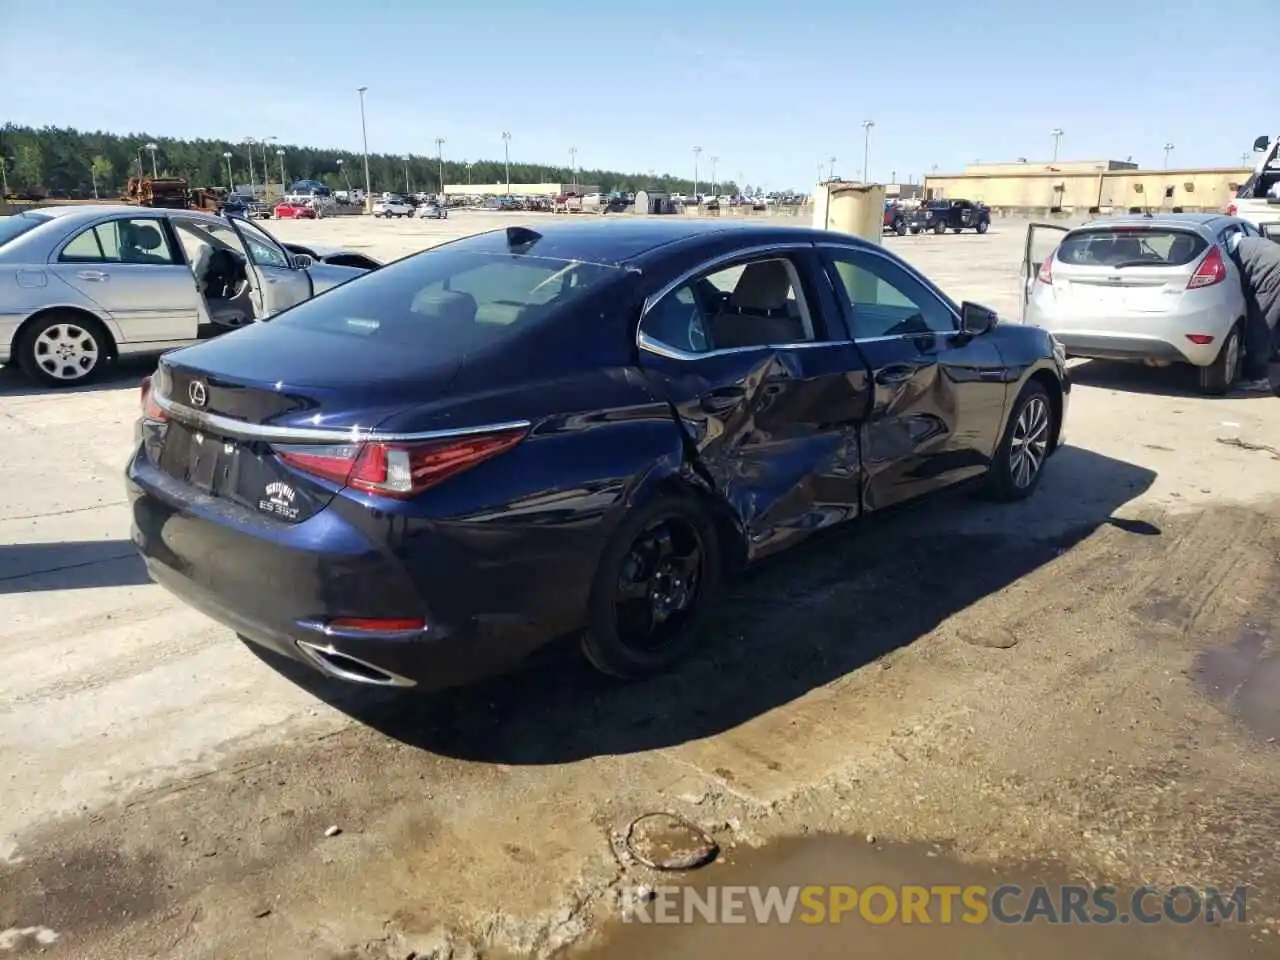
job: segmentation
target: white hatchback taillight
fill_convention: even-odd
[[[1211,247],[1188,282],[1186,289],[1191,290],[1205,288],[1221,282],[1227,278],[1227,267],[1223,256],[1219,247],[1215,245]]]

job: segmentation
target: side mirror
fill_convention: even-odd
[[[965,301],[961,306],[961,332],[971,336],[978,336],[986,333],[993,329],[998,323],[998,316],[995,310],[976,303]]]
[[[1261,152],[1267,149],[1269,142],[1269,137],[1264,135],[1257,138],[1253,145],[1253,150],[1256,152]]]
[[[310,255],[304,254],[293,254],[291,259],[294,269],[304,270],[308,269],[314,265],[314,260]]]

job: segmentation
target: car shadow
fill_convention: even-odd
[[[1187,364],[1176,364],[1166,367],[1147,367],[1139,364],[1098,360],[1088,360],[1071,366],[1070,372],[1073,384],[1147,395],[1189,397],[1208,399],[1237,399],[1251,397],[1267,397],[1267,394],[1247,394],[1233,390],[1218,398],[1200,391],[1197,369]],[[1279,368],[1273,364],[1272,382],[1280,383],[1276,373]]]
[[[1160,535],[1158,526],[1112,516],[1116,509],[1144,492],[1156,478],[1153,471],[1070,446],[1056,454],[1035,497],[1013,505],[987,504],[960,490],[816,538],[751,570],[731,584],[701,630],[702,652],[669,673],[633,685],[612,681],[591,671],[570,639],[547,645],[515,672],[464,688],[429,693],[376,690],[333,681],[298,663],[249,645],[253,652],[281,673],[353,718],[407,744],[457,758],[517,765],[557,764],[599,755],[622,754],[666,747],[721,733],[830,683],[923,636],[948,617],[1036,570],[1108,523],[1135,535]]]
[[[10,397],[14,398],[85,393],[115,389],[126,386],[139,386],[142,379],[156,371],[156,357],[146,358],[131,358],[114,361],[89,383],[74,386],[58,387],[48,386],[27,378],[15,363],[0,367],[0,397]]]
[[[34,592],[148,584],[149,578],[144,564],[130,540],[115,539],[92,541],[68,541],[37,543],[0,544],[0,594],[30,593]]]

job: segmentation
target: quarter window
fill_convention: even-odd
[[[640,329],[644,335],[667,346],[689,353],[706,353],[718,350],[783,345],[816,341],[813,321],[794,263],[786,257],[770,257],[743,262],[697,277],[664,296],[645,314]]]
[[[119,219],[108,221],[89,228],[72,238],[64,247],[59,257],[61,262],[83,262],[170,265],[178,263],[171,243],[162,223],[155,219]]]
[[[834,269],[836,291],[849,319],[850,331],[854,339],[955,332],[955,320],[951,310],[936,296],[899,267],[882,257],[852,253],[833,253],[831,258]]]

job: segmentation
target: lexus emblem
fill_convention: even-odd
[[[190,401],[194,407],[203,408],[207,402],[207,391],[205,385],[199,381],[192,381],[189,386],[188,392]]]

